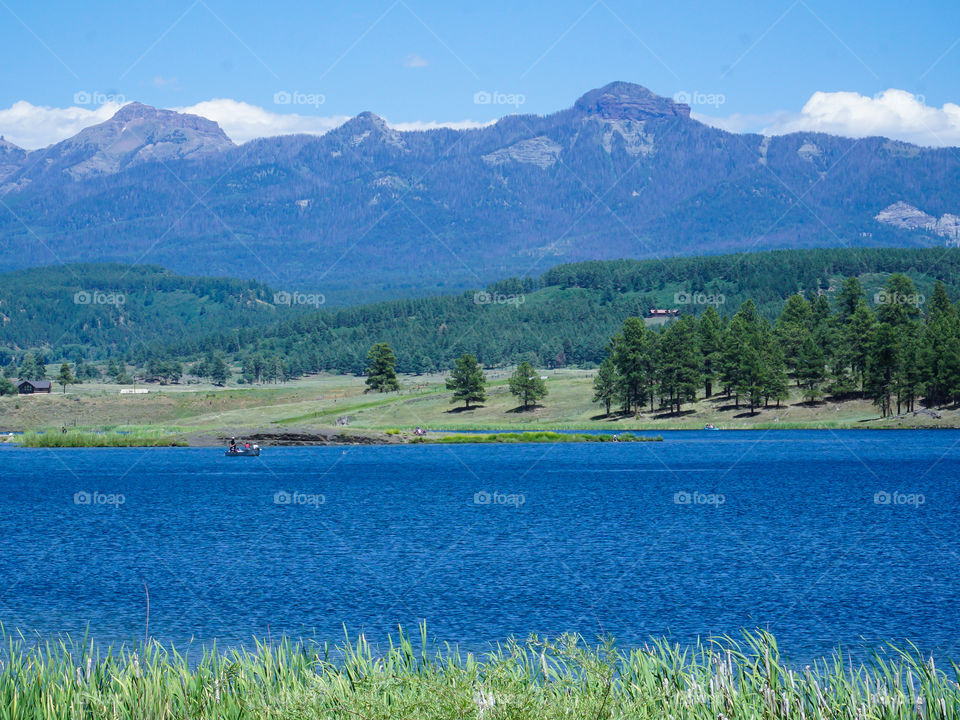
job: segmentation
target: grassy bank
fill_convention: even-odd
[[[316,432],[320,431],[381,432],[397,429],[410,434],[417,426],[454,434],[464,431],[483,431],[491,434],[570,430],[615,433],[677,429],[701,429],[708,423],[722,429],[800,429],[960,427],[960,410],[952,408],[879,420],[877,408],[865,399],[829,399],[806,404],[795,387],[792,396],[781,405],[753,410],[717,395],[686,404],[680,414],[645,408],[639,416],[604,413],[601,407],[592,401],[594,371],[569,368],[545,371],[549,394],[537,406],[523,411],[505,383],[510,369],[490,369],[487,400],[467,410],[452,403],[442,375],[402,376],[400,392],[366,395],[363,377],[321,375],[288,383],[261,387],[225,388],[186,386],[151,387],[147,395],[120,395],[118,385],[79,385],[64,394],[0,397],[0,429],[25,431],[66,426],[87,430],[108,427],[138,428],[155,434],[174,428],[189,437],[219,438],[264,432]]]
[[[185,440],[177,434],[168,431],[139,428],[132,428],[128,430],[119,429],[99,431],[70,429],[65,433],[58,429],[49,429],[41,432],[35,431],[26,432],[18,439],[20,444],[25,447],[49,448],[110,447],[144,447],[183,446],[187,444]]]
[[[358,718],[365,720],[467,718],[526,720],[581,718],[680,718],[698,720],[773,718],[953,718],[960,714],[960,690],[956,665],[946,674],[911,650],[894,651],[891,658],[856,666],[838,654],[803,670],[789,668],[780,657],[774,638],[763,634],[746,634],[742,639],[684,649],[659,642],[628,653],[609,645],[590,647],[574,636],[546,642],[508,643],[483,658],[451,652],[431,654],[401,635],[384,656],[376,656],[362,638],[335,650],[287,642],[222,655],[211,652],[189,658],[151,643],[134,651],[98,651],[91,645],[54,644],[32,650],[17,638],[7,638],[5,661],[0,669],[0,719],[15,720],[263,718],[272,720]]]

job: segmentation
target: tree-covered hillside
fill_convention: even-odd
[[[865,288],[868,304],[873,306],[889,275],[900,271],[912,279],[920,296],[931,298],[934,280],[942,280],[950,297],[960,297],[960,249],[837,249],[766,252],[692,258],[602,261],[557,266],[536,279],[507,279],[478,291],[315,311],[307,304],[277,304],[274,289],[253,282],[182,277],[156,267],[105,265],[55,267],[0,275],[0,364],[20,363],[27,350],[36,350],[50,363],[60,360],[102,362],[110,358],[147,369],[151,361],[203,361],[199,367],[225,372],[221,361],[243,368],[256,379],[293,377],[316,371],[362,373],[370,346],[387,341],[397,354],[397,371],[410,373],[445,370],[467,352],[486,366],[501,366],[527,360],[538,366],[595,365],[604,359],[607,345],[627,317],[646,316],[651,308],[676,309],[681,315],[700,315],[709,306],[730,317],[744,300],[751,299],[763,317],[774,321],[790,294],[835,296],[844,277],[857,277]],[[109,304],[110,293],[124,294],[123,304]],[[76,293],[87,293],[90,302],[75,302]]]
[[[195,334],[185,341],[133,354],[141,363],[150,357],[198,356],[215,351],[235,358],[238,364],[253,358],[261,365],[281,364],[287,377],[315,371],[362,372],[369,347],[376,342],[387,341],[396,352],[400,372],[425,372],[448,369],[456,358],[470,352],[486,366],[508,365],[526,359],[539,366],[590,365],[603,361],[609,341],[628,316],[646,316],[651,308],[678,309],[681,314],[698,315],[713,305],[722,316],[732,315],[744,300],[753,299],[761,315],[773,321],[791,294],[835,296],[844,277],[857,277],[866,289],[868,305],[874,305],[890,274],[901,271],[913,280],[920,294],[930,298],[935,280],[943,281],[951,298],[960,297],[960,249],[894,250],[890,249],[786,251],[652,261],[592,262],[555,267],[537,280],[506,279],[481,291],[415,300],[401,300],[305,314],[265,330],[242,329],[206,336]]]
[[[226,328],[266,326],[286,314],[301,312],[301,308],[275,303],[274,291],[260,283],[226,278],[182,277],[160,267],[111,264],[62,265],[0,274],[0,362],[5,364],[28,349],[45,349],[45,356],[75,360],[83,357],[96,361],[111,356],[122,357],[134,350],[161,341],[173,342],[195,334],[206,335]]]

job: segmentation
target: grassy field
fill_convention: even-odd
[[[209,651],[190,659],[152,643],[130,650],[99,652],[91,645],[56,644],[31,649],[19,638],[8,638],[5,661],[0,669],[0,720],[103,720],[259,718],[270,720],[356,718],[365,720],[416,719],[540,720],[578,718],[777,719],[954,718],[960,709],[957,667],[945,673],[911,650],[890,652],[887,658],[856,666],[839,654],[804,669],[794,668],[782,661],[773,637],[760,633],[685,649],[657,642],[627,653],[608,643],[592,647],[572,636],[553,641],[508,642],[482,658],[450,651],[429,653],[423,627],[418,644],[401,635],[384,656],[375,655],[362,637],[337,649],[285,642],[222,655]]]
[[[76,431],[104,431],[122,427],[186,437],[191,444],[219,443],[222,436],[262,433],[311,432],[348,427],[352,433],[399,431],[404,438],[418,425],[432,431],[456,432],[470,430],[517,432],[548,430],[640,430],[699,429],[710,423],[722,429],[777,428],[835,428],[960,427],[960,417],[955,409],[940,410],[940,417],[921,413],[879,420],[877,409],[867,400],[825,401],[810,406],[796,394],[780,407],[762,408],[751,414],[745,406],[735,407],[732,400],[716,396],[685,406],[682,415],[646,411],[638,416],[604,416],[602,408],[591,401],[593,370],[568,369],[545,371],[549,395],[536,407],[523,412],[507,388],[508,369],[489,371],[488,399],[482,406],[467,410],[452,404],[442,375],[402,376],[400,393],[365,394],[363,377],[320,375],[280,385],[217,388],[209,385],[150,386],[147,394],[120,394],[117,385],[81,385],[72,387],[65,393],[0,398],[0,431],[58,430],[63,426]]]

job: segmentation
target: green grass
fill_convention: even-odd
[[[780,655],[774,637],[760,631],[685,648],[655,641],[638,650],[622,651],[608,641],[592,647],[576,636],[504,643],[486,656],[428,651],[424,626],[418,644],[401,633],[383,654],[376,654],[362,636],[337,648],[286,641],[223,654],[210,650],[191,658],[151,642],[131,650],[99,650],[92,644],[64,641],[31,648],[21,637],[6,637],[0,676],[0,720],[92,720],[261,718],[266,720],[397,719],[569,720],[575,718],[673,718],[689,720],[807,719],[954,718],[960,714],[960,668],[952,664],[945,673],[912,648],[893,649],[858,666],[839,652],[804,669],[789,666]]]
[[[118,429],[107,429],[99,432],[73,429],[64,433],[55,428],[41,432],[33,431],[25,433],[19,438],[19,443],[25,447],[49,448],[88,447],[139,447],[182,446],[187,444],[178,434],[162,430],[135,428],[125,431]]]
[[[413,442],[423,441],[429,443],[508,443],[565,442],[611,442],[615,441],[630,442],[639,442],[662,441],[662,436],[646,437],[623,434],[618,435],[608,434],[562,433],[547,431],[513,433],[512,432],[488,434],[450,435],[425,440],[418,438]]]

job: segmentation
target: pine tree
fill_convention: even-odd
[[[603,403],[606,416],[610,416],[611,405],[617,394],[620,381],[612,356],[608,355],[604,360],[595,376],[593,385],[594,393],[593,402]]]
[[[666,399],[672,412],[680,413],[682,403],[695,400],[697,388],[701,382],[700,367],[700,356],[697,341],[696,324],[692,316],[685,316],[667,325],[660,338],[658,344],[658,361],[659,393],[662,400]]]
[[[789,381],[783,351],[776,338],[770,335],[767,340],[762,360],[764,367],[762,390],[764,406],[768,405],[770,400],[775,400],[778,408],[781,401],[789,399]]]
[[[877,325],[871,337],[867,365],[865,384],[867,394],[880,409],[882,417],[888,416],[892,409],[892,396],[894,389],[894,380],[899,361],[899,351],[895,328],[888,323],[883,322]]]
[[[742,350],[739,357],[736,390],[738,397],[744,397],[748,403],[752,415],[762,401],[765,385],[765,380],[763,359],[755,347],[746,344]]]
[[[510,392],[519,398],[524,410],[547,395],[548,391],[545,383],[539,376],[536,371],[530,363],[523,361],[519,365],[508,381]]]
[[[723,326],[719,314],[714,306],[710,304],[700,317],[698,325],[698,339],[702,360],[701,364],[705,398],[710,398],[713,393],[713,383],[718,377],[720,368]]]
[[[27,380],[33,380],[40,379],[40,374],[34,355],[28,351],[23,357],[18,372],[20,379]]]
[[[656,381],[656,336],[646,326],[642,318],[631,317],[625,320],[622,331],[614,337],[611,343],[611,353],[620,383],[619,393],[625,412],[632,412],[638,415],[645,402],[649,399],[652,410],[653,402],[653,388]]]
[[[815,340],[812,334],[807,334],[797,352],[794,362],[796,370],[797,384],[802,388],[804,397],[809,402],[815,402],[822,393],[821,387],[826,378],[826,356],[822,348]]]
[[[253,384],[256,376],[253,358],[249,355],[244,358],[241,368],[241,374],[245,383],[249,384]]]
[[[789,297],[775,325],[774,331],[784,351],[785,361],[788,367],[795,377],[799,387],[800,383],[797,365],[800,355],[801,348],[807,339],[812,334],[815,323],[813,307],[802,295],[796,294]]]
[[[212,383],[219,386],[225,385],[229,378],[229,369],[223,357],[218,354],[214,356],[212,364],[209,369],[209,376]]]
[[[396,356],[388,343],[380,342],[372,346],[367,355],[367,378],[366,383],[368,387],[367,391],[386,392],[399,390],[399,384],[396,373]]]
[[[56,379],[57,383],[61,385],[64,394],[67,385],[75,383],[76,381],[72,374],[68,363],[64,362],[60,367],[59,372]]]
[[[471,402],[480,404],[486,400],[485,389],[486,379],[481,367],[474,356],[470,354],[465,354],[456,360],[450,377],[446,382],[446,388],[452,392],[451,403],[465,401],[465,409],[469,410]]]

